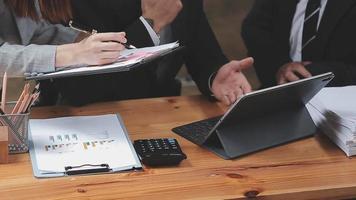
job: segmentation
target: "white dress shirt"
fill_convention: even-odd
[[[151,26],[142,15],[140,18],[140,19],[142,23],[143,23],[151,38],[155,46],[158,46],[160,43],[160,38],[157,33],[153,30],[153,26],[152,28]]]
[[[309,0],[299,0],[293,20],[292,29],[291,27],[290,44],[290,55],[291,59],[295,62],[301,62],[302,60],[302,49],[303,31],[305,15],[306,10],[307,6]],[[318,27],[316,28],[319,28],[320,23],[325,10],[326,5],[328,0],[321,0],[321,7],[319,16]]]

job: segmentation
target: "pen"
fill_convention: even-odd
[[[74,30],[90,35],[93,35],[98,33],[98,31],[94,29],[93,29],[90,31],[87,30],[89,29],[84,28],[78,24],[76,23],[72,20],[70,20],[69,23],[69,27],[73,29]],[[132,45],[127,43],[123,43],[115,41],[111,41],[111,42],[115,42],[119,43],[125,47],[127,49],[136,49],[136,47]]]
[[[126,43],[119,43],[121,44],[127,49],[136,49],[136,47],[130,44]]]

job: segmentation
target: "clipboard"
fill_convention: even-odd
[[[88,70],[82,71],[72,71],[76,69],[80,69],[80,67],[68,68],[61,70],[53,72],[45,73],[39,73],[25,74],[25,80],[42,80],[62,78],[71,77],[82,76],[86,76],[112,73],[127,72],[131,71],[137,68],[143,67],[150,63],[159,61],[166,56],[175,54],[181,51],[186,47],[180,46],[177,42],[178,46],[170,49],[161,51],[154,55],[152,55],[140,61],[135,63],[131,63],[124,66],[120,66],[114,67],[115,63],[106,66],[98,67],[100,66],[94,67],[87,67]],[[173,43],[166,45],[172,45]]]
[[[118,120],[123,130],[125,137],[128,142],[130,149],[133,154],[135,161],[134,165],[122,166],[124,167],[112,168],[108,163],[96,164],[84,163],[78,166],[66,166],[63,170],[63,172],[59,172],[43,171],[39,169],[38,163],[35,150],[32,134],[29,128],[29,150],[32,166],[33,173],[36,178],[52,178],[69,176],[78,175],[90,175],[106,173],[128,172],[129,171],[141,171],[143,168],[141,163],[134,148],[130,139],[127,131],[119,114],[116,114]]]

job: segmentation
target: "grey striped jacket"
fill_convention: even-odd
[[[62,44],[71,43],[74,41],[78,34],[77,32],[61,25],[53,25],[43,20],[36,22],[28,18],[22,18],[16,17],[6,5],[5,5],[3,0],[0,0],[0,75],[7,71],[9,76],[21,76],[25,73],[42,72],[49,72],[55,70],[55,66],[56,46]]]

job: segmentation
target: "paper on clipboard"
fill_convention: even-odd
[[[153,47],[140,48],[136,49],[126,49],[121,52],[121,56],[119,57],[117,62],[111,64],[99,66],[91,66],[72,68],[68,67],[60,71],[43,74],[36,74],[30,75],[25,78],[28,80],[39,80],[53,78],[58,78],[71,76],[75,76],[96,74],[116,72],[129,71],[131,67],[142,62],[147,59],[150,59],[165,53],[173,50],[179,47],[179,43],[177,42],[167,44]]]
[[[107,164],[112,169],[118,169],[127,170],[142,167],[129,139],[120,123],[117,115],[103,115],[101,116],[69,117],[52,119],[30,120],[30,126],[32,146],[31,160],[35,159],[37,170],[43,174],[48,174],[65,173],[65,168],[69,166],[96,165]]]

